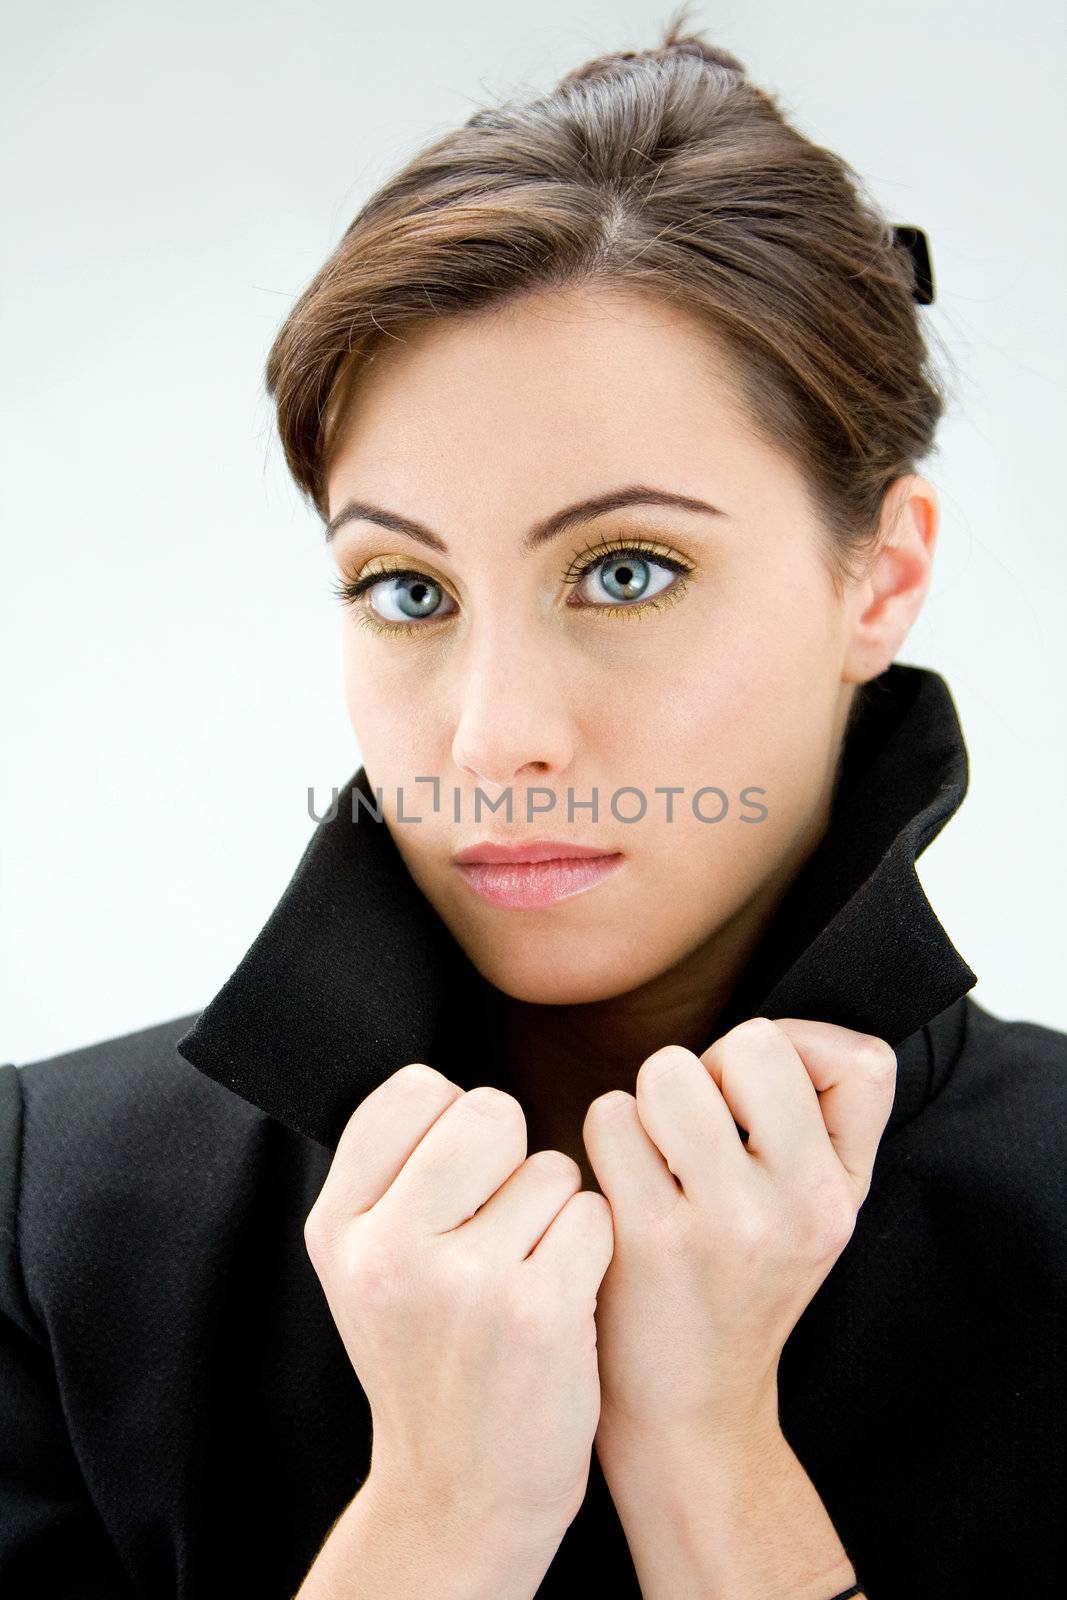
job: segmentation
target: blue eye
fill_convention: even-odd
[[[384,595],[377,598],[375,608],[386,623],[402,623],[421,619],[433,614],[442,597],[447,597],[442,586],[422,573],[406,571],[379,575],[371,580],[368,586],[370,594],[380,588]],[[398,586],[391,590],[390,585]]]
[[[579,594],[588,580],[592,580],[593,594],[587,597],[593,603],[602,597],[615,606],[650,600],[662,592],[678,573],[687,573],[689,569],[681,563],[636,548],[612,552],[607,556],[601,555],[582,569],[577,587]],[[658,567],[661,571],[658,575],[652,570]]]
[[[418,619],[432,616],[445,592],[442,586],[425,574],[414,569],[398,569],[391,571],[380,571],[356,580],[344,579],[332,585],[333,591],[343,603],[352,608],[353,616],[358,623],[380,633],[411,634],[425,631],[427,624]],[[385,608],[396,612],[395,616],[384,615],[370,605],[369,594],[378,588],[386,592]],[[397,585],[398,589],[390,593],[390,585]],[[361,600],[365,593],[369,599]]]

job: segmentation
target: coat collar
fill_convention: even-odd
[[[335,816],[318,823],[282,897],[239,965],[176,1045],[185,1061],[297,1132],[333,1149],[357,1104],[404,1063],[421,1060],[437,1066],[463,1087],[504,1080],[476,1046],[450,1054],[459,1032],[483,1021],[497,991],[479,974],[409,874],[387,827],[365,811],[353,824],[352,795],[357,786],[373,807],[375,798],[362,765],[340,791]],[[931,1089],[931,1021],[942,1018],[933,1036],[946,1037],[945,1017],[978,981],[939,923],[914,870],[916,859],[963,802],[970,770],[955,704],[943,677],[931,670],[895,662],[867,686],[846,739],[828,830],[787,891],[716,1028],[714,1038],[749,1015],[807,1016],[878,1034],[898,1050],[897,1093],[890,1125],[920,1110]]]

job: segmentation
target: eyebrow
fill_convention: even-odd
[[[708,513],[721,516],[727,514],[703,500],[643,485],[632,485],[627,487],[576,502],[533,525],[521,542],[522,553],[529,553],[578,524],[632,505],[663,505],[698,513]],[[328,545],[342,525],[355,520],[369,521],[396,533],[403,534],[431,548],[447,554],[449,550],[444,539],[422,523],[367,502],[350,499],[325,527],[325,539]]]

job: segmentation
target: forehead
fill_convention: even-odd
[[[394,504],[404,496],[420,498],[425,517],[461,515],[464,496],[492,496],[494,484],[513,497],[532,491],[520,514],[532,520],[566,501],[636,480],[668,484],[682,492],[714,498],[736,492],[739,475],[763,481],[786,465],[751,430],[726,350],[710,329],[681,307],[619,290],[572,288],[528,295],[490,310],[418,321],[396,338],[383,337],[372,356],[350,380],[328,467],[329,515],[350,495]]]

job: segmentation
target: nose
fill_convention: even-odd
[[[487,792],[502,790],[519,780],[551,782],[569,767],[574,754],[574,736],[569,711],[559,687],[559,672],[530,641],[501,643],[498,633],[490,648],[483,647],[468,658],[459,692],[460,711],[452,744],[452,758],[460,770],[470,773]]]

